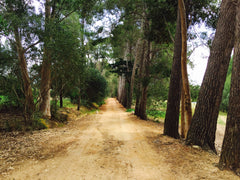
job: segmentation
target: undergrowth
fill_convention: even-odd
[[[155,110],[151,109],[153,110],[149,110],[145,111],[147,112],[147,115],[150,120],[154,120],[156,122],[160,122],[162,118],[163,119],[164,119],[166,114],[166,112],[164,111],[159,110]],[[127,109],[126,112],[134,112],[134,109]]]
[[[81,114],[91,114],[96,113],[97,110],[98,112],[99,105],[95,103],[92,103],[90,107],[81,106],[80,111],[77,111],[77,106],[76,104],[72,104],[69,98],[65,98],[64,100],[63,98],[63,108],[58,107],[60,106],[59,101],[58,101],[56,105],[56,101],[52,101],[51,104],[51,113],[52,117],[50,120],[48,119],[43,118],[42,114],[38,111],[34,112],[31,116],[27,117],[26,122],[23,115],[23,114],[20,110],[16,109],[10,109],[7,111],[2,111],[0,114],[0,131],[6,132],[17,131],[31,131],[51,128],[54,127],[61,127],[65,124],[67,123],[69,115],[74,114],[73,118]],[[1,97],[1,101],[6,100]],[[104,103],[103,101],[102,104]],[[28,122],[27,124],[25,123]]]

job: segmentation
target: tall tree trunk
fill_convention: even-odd
[[[180,107],[181,87],[181,50],[182,46],[181,39],[181,25],[179,13],[178,11],[177,23],[175,37],[174,42],[174,54],[171,73],[169,90],[168,95],[167,107],[164,125],[164,134],[171,137],[175,138],[179,138],[179,134],[178,130],[179,126],[179,111]]]
[[[24,50],[21,43],[21,39],[17,28],[15,28],[14,31],[15,38],[16,42],[18,57],[23,83],[24,89],[25,103],[24,101],[25,109],[25,116],[27,115],[31,115],[34,111],[35,110],[35,106],[33,96],[30,79],[29,76],[27,69],[27,65],[24,53]],[[29,121],[29,118],[27,117],[25,117],[26,123],[32,124],[31,123],[31,122],[27,122],[27,120]]]
[[[126,88],[123,89],[123,93],[124,97],[123,95],[122,105],[126,108],[127,108],[127,109],[131,107],[130,103],[129,105],[129,100],[130,86],[130,77],[127,77],[127,74],[125,77],[125,83],[124,87]]]
[[[129,52],[128,51],[129,49],[128,48],[129,44],[127,42],[126,47],[124,51],[123,60],[126,61],[126,73],[125,71],[122,75],[123,84],[122,89],[122,96],[121,103],[126,109],[128,105],[129,104],[129,100],[130,80],[131,80],[129,76],[130,69],[129,64],[129,58],[127,56]]]
[[[147,120],[146,105],[147,107],[147,97],[148,87],[150,80],[149,65],[150,67],[150,55],[151,47],[151,43],[148,39],[148,41],[146,41],[147,48],[144,54],[145,54],[144,59],[143,68],[143,72],[141,86],[141,95],[139,111],[139,117],[144,120]],[[146,25],[147,26],[146,28],[150,27],[149,26],[148,21]]]
[[[141,51],[140,49],[141,54],[139,60],[139,69],[137,74],[136,89],[136,100],[135,111],[135,115],[140,116],[140,109],[141,111],[140,107],[142,96],[143,88],[142,90],[143,85],[142,87],[144,75],[144,60],[146,52],[146,40],[140,40],[142,41],[141,44]]]
[[[78,104],[77,108],[78,112],[80,110],[81,102],[81,89],[79,88],[78,100]]]
[[[59,96],[60,100],[60,108],[64,107],[63,106],[63,89],[61,88]]]
[[[128,48],[127,63],[127,86],[126,84],[127,90],[127,98],[126,109],[127,109],[131,108],[132,100],[131,83],[132,85],[131,79],[132,81],[132,74],[129,73],[133,72],[133,67],[131,67],[133,66],[129,67],[129,62],[132,63],[132,43],[130,42],[128,42]]]
[[[135,91],[136,97],[135,108],[134,113],[137,117],[139,115],[140,101],[141,95],[140,86],[141,88],[140,83],[140,75],[141,67],[139,67],[136,77],[135,84],[136,84],[135,87],[136,85]],[[141,59],[140,60],[141,62]]]
[[[122,85],[121,80],[122,80],[120,75],[118,78],[118,88],[117,99],[120,103],[121,91],[121,83]]]
[[[185,104],[185,100],[184,95],[185,95],[183,90],[181,90],[181,137],[184,138],[186,137],[186,129],[185,116],[185,112],[184,108]]]
[[[215,135],[218,115],[220,103],[222,98],[222,93],[227,72],[229,64],[230,58],[234,43],[235,22],[236,10],[236,4],[237,0],[223,0],[221,5],[219,18],[216,31],[214,40],[210,51],[210,55],[207,67],[202,84],[200,89],[199,96],[194,115],[188,133],[186,141],[187,145],[193,144],[208,149],[210,149],[216,152],[214,143],[215,141]]]
[[[122,91],[121,104],[125,107],[126,106],[127,98],[127,91],[126,90],[127,86],[126,88],[127,82],[125,74],[122,74],[122,83],[123,83],[122,87]]]
[[[186,117],[186,125],[187,125],[184,129],[184,134],[186,134],[186,130],[187,132],[189,128],[191,123],[192,115],[191,100],[189,83],[188,79],[187,66],[187,31],[186,16],[186,12],[184,2],[184,0],[178,0],[178,3],[181,20],[181,27],[182,43],[181,62],[182,81],[182,90],[184,94],[182,97],[182,101],[184,102],[184,107],[182,107],[182,111],[184,112],[184,120]]]
[[[48,52],[45,52],[45,56],[47,56],[43,61],[42,65],[41,76],[41,84],[40,91],[41,95],[40,110],[41,111],[43,116],[47,118],[51,118],[50,103],[50,90],[51,76],[51,72],[50,68],[51,65],[49,61],[50,61],[50,56],[49,58]],[[48,51],[47,49],[46,51]]]
[[[126,79],[124,74],[123,73],[120,77],[119,75],[119,79],[118,92],[118,100],[123,106],[125,99],[126,93],[125,91]]]
[[[46,37],[44,41],[44,55],[42,64],[41,75],[41,83],[40,92],[41,98],[40,107],[40,111],[41,111],[43,116],[47,118],[51,118],[50,103],[50,97],[51,79],[51,53],[49,49],[50,37]],[[49,28],[51,17],[51,4],[50,6],[51,1],[50,0],[46,0],[45,9],[45,32],[49,32]]]
[[[82,29],[81,38],[81,54],[83,62],[86,62],[86,51],[84,42],[85,28],[85,14],[82,14],[81,25]],[[78,103],[77,108],[78,112],[79,111],[81,106],[81,92],[82,94],[81,89],[83,87],[81,87],[83,83],[81,77],[83,76],[79,76],[78,82],[79,80],[78,85],[79,91],[77,105]]]
[[[137,70],[139,62],[139,58],[140,50],[139,52],[140,46],[140,39],[138,39],[137,42],[136,46],[135,49],[136,47],[135,54],[135,58],[133,67],[132,72],[131,78],[130,89],[129,99],[129,103],[132,104],[132,100],[134,88],[135,81],[135,77]]]
[[[235,38],[234,54],[231,84],[230,94],[229,101],[229,109],[227,119],[226,130],[224,138],[220,160],[219,164],[221,169],[230,169],[234,171],[240,176],[240,102],[240,48],[240,1],[238,1],[237,10],[236,9],[237,14],[236,19],[236,35],[235,33],[236,40]]]

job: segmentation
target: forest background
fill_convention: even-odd
[[[164,120],[164,134],[179,139],[179,122],[180,98],[182,103],[181,107],[181,136],[186,139],[186,144],[194,144],[216,152],[214,144],[217,120],[219,109],[226,112],[231,112],[228,116],[235,126],[239,135],[237,121],[230,117],[237,111],[233,102],[232,106],[229,105],[229,97],[234,99],[234,87],[230,95],[231,75],[234,59],[229,63],[235,42],[237,48],[238,39],[232,40],[234,36],[238,37],[238,16],[237,12],[238,4],[225,0],[220,3],[214,0],[194,1],[179,1],[151,0],[147,1],[139,0],[135,1],[129,0],[118,1],[110,0],[59,0],[34,1],[28,0],[3,0],[0,4],[0,36],[5,38],[5,42],[1,41],[0,52],[0,78],[1,112],[16,112],[22,115],[22,119],[3,120],[0,127],[2,131],[42,129],[49,120],[59,119],[58,109],[64,107],[64,99],[76,104],[79,111],[82,105],[89,108],[101,106],[107,96],[117,97],[120,103],[142,119],[152,118],[156,121]],[[183,52],[186,51],[185,58],[190,66],[189,57],[199,45],[202,41],[210,50],[209,61],[202,86],[191,84],[189,93],[188,81]],[[221,166],[231,167],[236,172],[240,165],[233,159],[228,159],[230,152],[238,150],[236,148],[228,149],[226,145],[221,157]],[[212,29],[210,34],[206,31],[198,33],[193,30],[198,24],[204,24],[207,28]],[[97,21],[108,17],[108,25],[96,26]],[[197,102],[196,110],[192,119],[191,101]],[[186,39],[193,46],[184,50]],[[228,31],[223,28],[228,22],[230,27]],[[232,86],[237,84],[232,77]],[[220,48],[226,48],[225,55],[221,54],[224,50]],[[227,145],[235,148],[235,143]],[[235,59],[239,58],[236,51]],[[240,156],[236,155],[238,161]],[[232,10],[227,12],[227,8]]]

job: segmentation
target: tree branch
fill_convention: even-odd
[[[0,5],[4,7],[4,3],[0,2]]]
[[[58,16],[63,8],[63,6],[65,2],[65,0],[63,0],[59,7],[58,11],[56,13],[57,17]]]
[[[57,22],[60,23],[68,17],[77,10],[74,10],[69,13],[64,17]]]
[[[31,48],[41,42],[40,41],[39,39],[38,41],[30,45],[25,49],[24,49],[23,53],[25,53]]]
[[[55,15],[56,7],[56,2],[55,0],[52,7],[52,11],[51,15],[52,19]]]
[[[164,18],[165,23],[167,27],[168,32],[173,43],[175,42],[173,37],[170,31],[169,26],[166,20],[165,16],[163,16]]]

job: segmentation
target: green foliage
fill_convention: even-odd
[[[33,113],[31,117],[32,119],[33,124],[32,125],[31,127],[27,127],[27,130],[38,130],[45,129],[49,128],[48,121],[48,120],[42,118],[42,114],[41,113],[36,111],[36,112]]]
[[[153,117],[154,119],[161,118],[165,118],[166,112],[165,111],[155,110],[147,110],[147,115]]]
[[[48,120],[44,119],[41,118],[41,113],[37,112],[35,112],[30,116],[32,124],[30,125],[26,125],[23,117],[19,114],[18,110],[13,111],[15,112],[11,112],[10,116],[9,113],[10,111],[7,113],[5,119],[0,121],[3,125],[4,126],[0,126],[0,130],[3,131],[9,132],[14,131],[28,131],[44,129],[48,128],[49,126]]]
[[[216,0],[195,0],[193,4],[191,1],[192,0],[187,0],[186,3],[187,6],[186,9],[188,15],[188,24],[193,24],[201,22],[205,22],[209,27],[216,28],[216,26],[218,18],[219,10],[218,1]]]
[[[85,99],[89,102],[95,102],[98,104],[102,102],[106,96],[107,81],[106,80],[101,74],[98,70],[92,68],[90,69],[89,69],[87,73],[87,77],[85,82],[86,86],[85,91],[85,96],[82,98]]]
[[[132,72],[133,65],[131,61],[128,61],[121,58],[118,59],[114,62],[116,63],[111,64],[111,66],[113,70],[110,72],[117,73],[119,75],[125,74],[127,76],[131,76]]]
[[[80,30],[81,28],[79,22],[79,17],[76,13],[70,16],[70,17],[60,24],[57,24],[55,31],[55,34],[51,37],[55,40],[49,43],[53,53],[52,54],[52,95],[53,97],[61,95],[64,96],[73,88],[79,88],[79,81],[82,81],[84,75],[85,67],[84,63],[86,63],[83,57],[83,45],[79,46],[80,42],[79,38],[80,38],[82,32]]]
[[[64,98],[63,101],[64,107],[70,108],[74,108],[77,106],[74,104],[72,104],[70,99],[68,98]],[[60,107],[60,103],[59,105],[60,102],[58,100],[58,107]]]
[[[132,109],[127,109],[126,112],[134,112],[136,110]]]
[[[200,89],[200,86],[198,85],[190,85],[190,89],[191,97],[192,102],[197,102],[198,97]]]
[[[6,59],[4,57],[6,56],[2,56],[2,53],[0,53],[0,59],[3,58],[3,62],[2,60],[1,62],[0,75],[0,96],[5,98],[2,100],[1,101],[0,108],[9,108],[14,107],[23,108],[24,96],[22,89],[22,82],[18,80],[21,78],[21,74],[17,63],[12,58]],[[8,62],[12,62],[12,64],[11,64]]]
[[[162,44],[164,45],[157,46],[157,44],[155,48],[162,48],[163,50],[157,53],[156,54],[154,59],[152,59],[150,70],[151,81],[150,82],[148,92],[148,101],[147,103],[148,107],[151,107],[151,104],[156,102],[154,101],[162,102],[166,101],[168,97],[169,80],[171,72],[171,62],[169,56],[171,57],[173,53],[172,50],[172,44],[166,45],[168,44]]]
[[[74,104],[81,100],[81,104],[91,106],[95,101],[99,106],[104,102],[104,98],[108,95],[113,97],[117,95],[118,75],[125,74],[130,80],[134,57],[134,51],[136,47],[137,40],[148,39],[154,44],[151,53],[152,59],[150,65],[150,78],[142,78],[140,81],[147,86],[149,84],[148,105],[149,109],[148,113],[155,118],[164,116],[158,109],[151,108],[156,101],[163,105],[167,99],[169,78],[170,74],[172,54],[172,47],[170,36],[173,36],[175,32],[175,24],[177,12],[177,1],[155,0],[144,1],[140,0],[126,0],[118,1],[108,0],[104,1],[92,0],[87,1],[79,0],[65,0],[51,1],[52,13],[49,22],[45,21],[44,11],[36,13],[34,9],[34,3],[22,0],[2,0],[0,8],[0,36],[4,35],[9,43],[8,48],[0,46],[0,108],[10,107],[14,106],[21,110],[23,109],[24,100],[23,85],[17,55],[14,32],[18,32],[24,49],[26,50],[25,55],[28,65],[32,65],[29,72],[31,80],[31,85],[36,103],[39,93],[40,83],[41,61],[47,57],[43,56],[47,54],[51,62],[51,97],[56,100],[58,96],[69,97]],[[201,21],[214,24],[214,22],[207,21],[214,18],[218,9],[210,1],[206,0],[202,1],[198,0],[188,6],[189,16],[192,21],[188,24]],[[116,23],[112,25],[112,30],[110,37],[107,36],[103,27],[97,27],[94,33],[89,26],[93,20],[100,19],[103,12],[103,7],[107,7],[109,14],[116,14],[120,15],[119,19],[113,19]],[[42,115],[35,112],[30,116],[33,120],[32,127],[24,127],[23,120],[6,121],[5,126],[9,130],[13,129],[17,130],[24,129],[40,129],[49,127],[46,120],[40,118]],[[59,101],[52,101],[52,106],[53,114],[56,114],[59,106]],[[115,63],[112,67],[117,74],[112,73],[108,64],[109,59],[117,59]],[[149,21],[150,27],[148,28],[144,27],[142,32],[141,22],[144,18]],[[197,100],[198,88],[193,87],[192,98]],[[64,106],[71,107],[75,107],[68,100],[64,99]],[[223,104],[227,104],[225,102],[228,90],[224,90]],[[40,41],[40,46],[35,47],[34,43]],[[43,53],[44,47],[48,49],[49,53]],[[124,54],[129,47],[129,54]],[[206,38],[203,33],[202,37]]]
[[[218,122],[218,124],[222,125],[226,125],[226,124],[223,120],[219,119]]]
[[[145,37],[150,40],[159,43],[167,43],[171,42],[171,38],[170,36],[175,30],[175,23],[177,15],[177,1],[173,0],[167,0],[169,1],[162,0],[158,1],[152,0],[148,0],[147,2],[146,0],[147,8],[147,14],[148,18],[152,21],[151,26],[149,31],[145,32]],[[170,35],[169,31],[170,32],[172,33]]]
[[[105,68],[102,73],[102,74],[107,81],[107,86],[108,84],[106,92],[107,96],[112,97],[117,97],[117,93],[118,81],[118,75],[114,73],[112,73],[106,68]]]
[[[107,82],[105,78],[103,77],[99,71],[93,68],[89,68],[86,72],[86,77],[82,87],[81,88],[81,104],[87,106],[92,106],[92,103],[95,102],[99,105],[103,103],[105,98],[107,94]],[[78,99],[79,89],[77,88],[73,88],[68,95],[70,98],[72,103],[77,103]]]
[[[230,92],[231,82],[231,77],[232,69],[233,59],[231,59],[228,70],[226,79],[223,92],[222,99],[220,106],[220,111],[228,112],[226,111],[228,111],[229,99]]]
[[[0,104],[3,104],[9,101],[7,96],[0,96]]]
[[[2,29],[2,31],[0,31],[0,35],[8,35],[7,26],[7,21],[2,17],[4,16],[0,14],[0,29]]]

